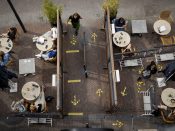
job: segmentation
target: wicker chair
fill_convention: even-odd
[[[173,38],[170,36],[161,36],[160,38],[162,42],[163,45],[169,45],[173,44]]]
[[[171,11],[167,10],[163,11],[160,13],[159,19],[165,20],[169,22],[171,25],[173,23],[173,19],[171,15]]]
[[[173,44],[175,44],[175,36],[173,36]]]

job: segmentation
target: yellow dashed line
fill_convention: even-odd
[[[79,50],[67,50],[66,53],[79,53]]]
[[[69,112],[68,115],[71,116],[83,116],[83,113],[81,112]]]
[[[68,83],[77,83],[81,82],[81,80],[68,80]]]

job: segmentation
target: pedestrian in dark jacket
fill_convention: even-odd
[[[78,35],[78,31],[80,27],[80,19],[82,19],[82,17],[77,13],[75,13],[69,17],[67,23],[71,22],[72,25],[75,30],[75,35]]]

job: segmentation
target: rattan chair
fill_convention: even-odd
[[[173,36],[173,44],[175,44],[175,36]]]
[[[173,44],[173,38],[170,36],[161,36],[160,38],[162,42],[163,45],[169,45]]]
[[[159,19],[165,20],[169,22],[171,25],[173,23],[173,19],[171,15],[171,11],[167,10],[163,11],[160,13]]]

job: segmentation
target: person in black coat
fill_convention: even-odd
[[[155,62],[153,61],[151,61],[150,66],[149,64],[146,68],[146,70],[150,70],[151,72],[151,74],[156,74],[157,72],[157,67]]]
[[[16,27],[12,27],[8,29],[8,32],[1,35],[2,37],[6,37],[12,40],[13,41],[16,39],[17,29]]]
[[[9,71],[4,67],[0,67],[0,88],[4,89],[5,88],[10,88],[8,84],[8,80],[14,78],[18,78],[16,74],[10,71]]]

